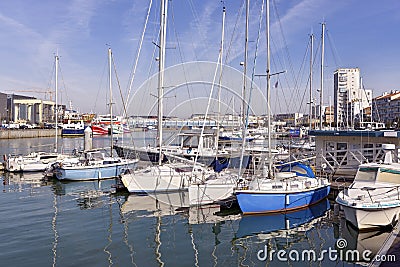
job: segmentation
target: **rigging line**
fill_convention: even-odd
[[[272,60],[271,64],[276,68],[278,68],[275,66],[282,66],[283,69],[285,67],[283,67],[285,64],[281,62],[280,57],[276,57],[278,58],[271,58]],[[287,101],[287,99],[285,93],[287,93],[287,91],[284,91],[282,87],[281,88],[281,93],[283,96],[284,102],[286,103],[286,107],[290,106],[289,105]],[[285,74],[284,79],[286,83],[287,88],[290,88],[290,83],[288,80],[287,76]],[[270,40],[276,51],[277,49],[278,51],[277,47],[278,47],[275,42],[273,38],[270,38]],[[278,62],[278,63],[276,62],[277,60]]]
[[[174,34],[177,41],[178,47],[179,56],[182,63],[185,62],[184,59],[183,55],[179,38],[177,33],[175,25],[174,4],[170,5],[171,13],[171,17],[174,30]],[[185,68],[185,64],[182,64],[184,78],[185,80],[185,86],[187,90],[188,96],[191,100],[192,99],[191,92],[190,94],[190,89],[188,84],[187,73]],[[193,115],[194,111],[194,110],[192,101],[189,102],[192,113]]]
[[[298,108],[298,112],[301,112],[301,110],[303,106],[304,100],[306,93],[308,93],[308,86],[310,78],[309,74],[308,77],[307,82],[305,88],[303,92],[303,95],[300,102],[300,106]],[[303,60],[300,68],[299,75],[300,77],[301,71],[301,70],[306,71],[306,68],[304,68],[306,60],[308,53],[308,51],[310,47],[310,43],[308,43],[306,50],[304,54]],[[300,87],[298,88],[299,96],[300,98]],[[299,78],[296,80],[300,81],[300,78]],[[304,77],[304,73],[303,76],[301,77]]]
[[[209,95],[208,102],[205,114],[204,113],[204,118],[201,130],[200,136],[203,136],[204,134],[205,126],[207,118],[212,97],[215,85],[215,83],[219,67],[220,67],[220,63],[222,66],[222,49],[220,49],[217,62],[219,63],[216,66],[214,73],[213,80],[211,88]],[[198,159],[199,153],[196,153],[195,159],[194,162],[196,163]],[[196,164],[193,164],[193,168],[192,175],[195,168]],[[201,148],[200,145],[202,145],[201,141],[199,141],[199,148]],[[223,44],[221,41],[221,46],[222,48]]]
[[[287,58],[289,65],[289,69],[291,73],[294,73],[294,70],[291,58],[286,40],[283,29],[280,17],[278,11],[277,6],[275,0],[273,0],[273,6],[274,10],[278,23],[282,39],[284,47],[285,53],[286,51]]]
[[[152,70],[156,61],[157,60],[151,60],[151,64],[149,66],[147,73],[147,81],[152,75]],[[154,31],[154,34],[152,40],[156,39],[156,43],[158,43],[161,29],[158,29],[158,31]],[[157,48],[159,47],[155,46],[154,45],[153,50],[152,57],[150,58],[154,59],[156,58]],[[149,88],[150,84],[151,83],[146,83],[147,88],[143,88],[146,92],[150,92],[149,94],[151,97],[151,92],[149,91],[153,88]],[[139,110],[143,110],[143,106],[145,102],[143,98],[141,102],[140,100],[139,109]],[[150,114],[152,110],[149,110],[149,112]],[[156,35],[156,38],[153,38],[155,37]],[[140,115],[142,115],[141,113]]]
[[[201,27],[199,26],[200,22],[199,16],[197,12],[196,13],[196,8],[194,7],[193,0],[189,0],[189,5],[193,14],[194,18],[194,20],[193,20],[198,33],[200,36],[200,40],[198,40],[197,44],[203,44],[205,50],[206,49],[212,46],[208,43],[208,39],[201,30]],[[193,46],[194,45],[193,43],[193,39],[192,42]],[[195,45],[194,47],[196,47]],[[196,59],[197,61],[197,58]]]
[[[70,99],[68,95],[68,93],[67,88],[66,88],[64,79],[63,74],[60,63],[59,66],[59,70],[61,77],[62,82],[64,89],[64,91],[67,97],[67,99]]]
[[[99,87],[97,91],[96,97],[94,103],[94,108],[92,109],[96,110],[97,106],[97,102],[99,97],[100,91],[101,89],[102,91],[103,77],[105,76],[104,74],[106,69],[106,65],[108,64],[103,64],[103,69],[100,81]]]
[[[54,61],[53,60],[52,70],[51,68],[51,72],[50,76],[51,75],[48,81],[47,88],[52,88],[52,85],[53,77],[55,77],[54,73],[55,71],[55,66],[56,62]]]
[[[192,0],[189,1],[189,6],[193,15],[194,19],[193,21],[196,23],[199,23],[200,19],[199,20],[199,16],[195,8]],[[195,51],[197,46],[194,44],[193,39],[194,38],[190,38],[190,42],[192,47],[195,61],[199,61],[199,60]],[[198,33],[200,34],[203,41],[204,41],[205,47],[209,47],[209,43],[205,43],[207,39],[206,38],[204,34],[203,35],[201,31],[199,31],[199,27],[197,26]],[[201,87],[204,89],[204,92],[207,92],[208,89],[206,85],[205,84]],[[200,42],[196,42],[197,45]],[[200,72],[200,69],[199,70]]]
[[[262,21],[264,9],[265,2],[266,1],[262,0],[262,4],[259,17],[259,25],[258,29],[256,42],[254,54],[253,64],[251,76],[251,81],[250,85],[249,96],[246,113],[246,121],[245,126],[247,129],[248,125],[248,118],[250,111],[250,103],[252,95],[252,92],[254,88],[255,68],[256,68],[257,56],[260,38],[262,25]]]
[[[329,31],[327,30],[326,29],[326,34],[329,44],[330,49],[331,47],[331,52],[335,62],[336,67],[340,66],[341,64],[341,60],[339,56],[338,55],[336,47],[334,44],[333,39],[332,39]]]
[[[127,114],[126,111],[126,102],[124,100],[120,84],[119,78],[117,74],[116,66],[113,55],[112,53],[111,57],[114,69],[115,76],[116,78],[119,91],[121,99],[123,111],[124,113],[122,114]],[[112,99],[111,100],[112,102]],[[112,118],[111,119],[112,121]]]
[[[234,27],[229,44],[227,49],[226,50],[225,62],[229,62],[229,57],[232,50],[232,47],[234,39],[235,33],[238,27],[238,24],[241,19],[244,7],[244,5],[246,1],[244,0],[243,0],[241,5],[238,11],[238,13],[236,21]]]
[[[133,82],[135,77],[137,67],[139,58],[141,53],[142,46],[145,34],[146,31],[149,18],[152,5],[152,0],[150,0],[145,21],[145,23],[141,36],[139,43],[139,47],[138,47],[134,65],[130,82],[128,91],[126,97],[126,103],[129,103],[130,94],[132,89]],[[127,108],[124,103],[124,117],[127,115],[126,110]]]

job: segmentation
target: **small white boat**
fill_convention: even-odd
[[[62,159],[67,156],[56,153],[40,152],[32,152],[27,155],[7,156],[5,162],[5,170],[11,172],[33,172],[44,171],[48,165]]]
[[[387,151],[385,157],[385,162],[381,164],[373,163],[361,164],[358,169],[354,181],[349,187],[338,194],[336,201],[344,211],[345,217],[348,221],[360,230],[390,226],[394,226],[399,217],[400,211],[400,163],[392,163],[391,151]],[[382,145],[382,148],[389,150],[394,149],[394,145]]]
[[[122,159],[118,157],[107,157],[100,151],[94,150],[92,151],[84,151],[80,157],[67,158],[54,167],[54,173],[59,180],[73,180],[77,181],[90,180],[96,180],[113,178],[117,177],[123,173],[128,169],[135,169],[139,159]]]

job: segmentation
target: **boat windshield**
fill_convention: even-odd
[[[363,167],[358,169],[355,179],[357,181],[375,181],[378,169],[378,168]]]
[[[381,168],[378,176],[377,181],[382,182],[391,183],[400,184],[400,171],[398,170],[385,168]]]

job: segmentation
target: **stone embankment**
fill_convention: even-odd
[[[55,136],[55,130],[53,129],[22,129],[14,130],[8,129],[10,130],[4,129],[6,130],[0,130],[0,139],[11,139],[28,138],[47,137],[51,137]],[[59,129],[57,134],[61,135],[61,129]]]

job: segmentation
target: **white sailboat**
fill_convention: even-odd
[[[130,193],[151,192],[166,192],[187,190],[190,183],[195,180],[213,173],[206,168],[193,162],[182,159],[181,161],[186,163],[163,163],[164,153],[162,149],[163,141],[163,108],[164,86],[165,45],[166,41],[166,28],[167,20],[168,0],[162,0],[160,8],[160,36],[158,85],[158,120],[157,135],[158,145],[157,149],[158,153],[158,162],[156,165],[136,171],[129,171],[124,174],[120,175],[122,183],[123,183]]]
[[[44,171],[48,165],[53,163],[66,157],[67,156],[57,153],[58,145],[58,97],[57,99],[58,91],[58,76],[59,58],[58,53],[55,57],[55,93],[56,97],[55,112],[55,137],[54,152],[46,152],[42,151],[38,152],[32,152],[27,155],[9,155],[5,157],[5,170],[11,172],[35,172]]]
[[[111,130],[111,146],[110,150],[111,154],[109,157],[97,150],[91,150],[83,151],[80,156],[72,159],[67,159],[56,166],[54,172],[59,180],[92,180],[105,179],[117,177],[123,173],[128,169],[135,169],[139,159],[123,159],[113,156],[113,133]],[[108,49],[109,65],[109,78],[110,100],[110,113],[112,118],[112,83],[111,59],[112,55],[111,48]]]
[[[228,171],[224,171],[221,173],[216,173],[204,179],[197,180],[192,182],[189,187],[189,201],[191,206],[211,204],[220,201],[227,200],[233,196],[234,190],[237,186],[238,175],[233,174]],[[223,69],[222,68],[223,64],[222,63],[223,56],[224,40],[225,18],[226,12],[225,7],[223,7],[222,18],[222,29],[220,50],[218,60],[218,66],[220,66],[220,75],[222,76]],[[243,159],[243,150],[239,164],[239,168],[240,170],[242,165]],[[219,127],[217,127],[217,136],[216,140],[218,143],[219,137]],[[220,101],[218,101],[218,117],[220,113]],[[246,10],[248,11],[248,2],[247,0]],[[243,143],[245,143],[246,137],[243,137]],[[205,119],[207,118],[208,108],[207,109]],[[209,101],[210,101],[212,94],[211,90]],[[219,118],[218,120],[218,126],[219,124]],[[203,132],[204,130],[204,124],[203,126]],[[221,83],[221,78],[219,80]],[[218,150],[218,145],[216,147]],[[221,87],[221,84],[218,85]],[[220,92],[218,95],[220,96]]]

